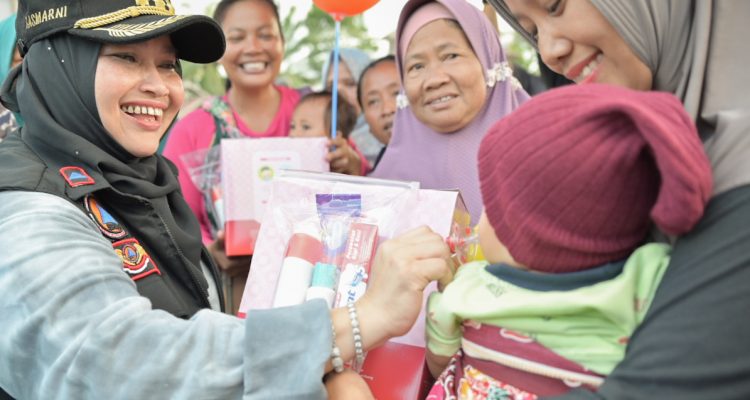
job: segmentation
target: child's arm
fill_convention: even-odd
[[[335,146],[334,150],[328,153],[327,158],[331,166],[332,171],[349,175],[353,175],[357,176],[362,175],[367,171],[369,165],[364,157],[356,149],[352,147],[349,141],[339,134],[336,138],[330,141],[329,146]]]
[[[446,356],[438,355],[434,353],[428,349],[426,352],[426,362],[429,370],[433,378],[437,379],[447,366],[451,358],[450,356]]]
[[[437,378],[447,365],[451,357],[460,347],[461,337],[460,320],[444,305],[443,293],[435,292],[430,295],[427,305],[426,332],[427,351],[426,356],[427,365],[433,377]]]

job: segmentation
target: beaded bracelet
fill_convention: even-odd
[[[331,361],[333,368],[336,373],[340,373],[344,371],[344,362],[341,357],[341,353],[339,348],[336,344],[336,333],[334,325],[332,321],[332,338],[333,338],[332,342]]]
[[[361,369],[362,365],[364,361],[364,353],[362,340],[357,313],[354,303],[349,302],[347,306],[351,322],[355,353],[355,357],[352,368],[358,373]]]

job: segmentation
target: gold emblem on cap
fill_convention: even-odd
[[[93,30],[105,30],[110,36],[117,37],[129,37],[143,34],[170,24],[186,17],[185,15],[179,15],[175,16],[172,16],[148,23],[132,24],[122,23],[106,27],[96,28]]]
[[[175,12],[170,0],[135,0],[135,6],[128,7],[124,9],[94,17],[80,19],[74,24],[74,28],[88,29],[97,28],[130,18],[145,15],[153,15],[174,16]]]
[[[157,8],[161,8],[170,11],[174,14],[174,8],[172,5],[170,0],[135,0],[136,6],[143,6],[148,7],[152,6]]]

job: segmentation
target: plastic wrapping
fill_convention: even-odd
[[[184,154],[180,157],[183,163],[187,168],[190,179],[203,196],[208,219],[210,223],[211,234],[214,238],[219,230],[223,229],[225,220],[224,217],[223,196],[221,183],[221,148],[218,144],[211,147]]]
[[[272,192],[258,236],[250,273],[240,307],[240,317],[255,309],[271,308],[281,305],[279,298],[302,302],[309,296],[330,298],[330,284],[319,286],[314,284],[313,272],[317,263],[336,265],[338,279],[333,307],[342,307],[364,295],[378,244],[424,224],[448,240],[460,241],[460,258],[465,253],[463,239],[467,234],[470,218],[458,191],[420,190],[418,183],[385,180],[328,173],[316,173],[297,171],[283,171],[273,182]],[[408,333],[368,352],[361,372],[378,398],[418,398],[428,374],[424,369],[424,313]],[[305,267],[292,266],[287,274],[285,260],[291,255],[307,257]],[[425,289],[424,301],[437,286],[432,284]],[[300,241],[301,232],[306,232],[315,240]],[[292,275],[294,267],[302,271]],[[387,273],[387,269],[380,269],[377,273]],[[298,284],[288,284],[295,279]]]

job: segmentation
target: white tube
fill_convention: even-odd
[[[281,307],[302,304],[305,300],[306,292],[311,283],[312,278],[313,266],[309,261],[296,257],[286,257],[283,261],[277,286],[274,300],[273,307]]]

